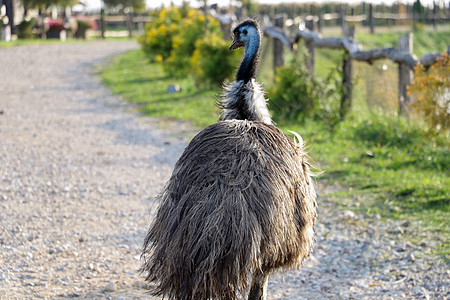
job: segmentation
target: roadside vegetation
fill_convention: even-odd
[[[44,44],[52,44],[61,43],[61,41],[60,40],[52,39],[47,40],[39,39],[31,39],[27,40],[16,40],[5,42],[7,41],[0,41],[0,48],[2,47],[6,48],[11,47],[25,45]]]
[[[448,110],[443,109],[439,119],[432,120],[423,107],[440,107],[436,100],[440,97],[447,97],[443,105],[449,105],[449,59],[429,70],[418,70],[417,78],[422,78],[420,82],[411,85],[411,92],[418,102],[428,104],[415,106],[413,113],[409,118],[396,115],[397,96],[382,96],[383,102],[374,98],[375,92],[368,91],[369,86],[378,92],[383,91],[385,81],[395,81],[396,77],[386,79],[390,72],[381,71],[377,76],[377,68],[395,73],[395,65],[366,66],[356,63],[354,100],[351,112],[341,119],[338,111],[341,92],[341,79],[339,63],[344,53],[325,51],[318,51],[316,59],[316,75],[313,79],[302,67],[303,55],[301,50],[297,55],[289,54],[289,63],[274,76],[270,59],[263,52],[259,80],[268,92],[269,107],[278,126],[288,134],[287,130],[293,130],[301,134],[320,174],[317,181],[342,187],[330,196],[338,207],[364,213],[371,217],[392,218],[411,221],[422,233],[441,236],[441,242],[436,248],[438,253],[447,257],[450,253],[449,235],[450,181],[450,147],[448,124]],[[184,58],[178,62],[188,68],[180,74],[170,73],[170,63],[177,62],[176,51],[166,45],[165,53],[149,52],[150,46],[141,40],[145,51],[131,51],[116,57],[100,72],[106,85],[126,100],[136,104],[142,113],[149,116],[189,121],[194,127],[202,128],[217,121],[219,112],[214,102],[221,89],[220,80],[200,81],[195,73],[199,66],[198,61],[210,57],[215,51],[199,53],[198,47],[205,47],[205,40],[190,36],[192,48]],[[420,32],[415,37],[414,52],[419,56],[427,52],[445,48],[449,41],[450,32]],[[399,32],[385,34],[357,34],[357,40],[367,49],[380,46],[395,46]],[[170,84],[178,84],[182,90],[176,93],[166,93]],[[223,57],[222,62],[236,62],[236,57]],[[363,76],[371,74],[369,85]],[[426,93],[430,90],[442,91],[434,94]],[[225,79],[233,80],[224,70]],[[178,39],[178,47],[182,47],[183,41]],[[432,82],[426,78],[440,79]],[[228,47],[226,43],[216,47]],[[199,67],[203,72],[209,68]],[[159,33],[152,27],[153,34]]]

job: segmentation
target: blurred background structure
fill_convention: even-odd
[[[447,24],[450,17],[450,2],[444,0],[388,1],[352,1],[348,0],[334,1],[311,1],[307,0],[285,1],[234,1],[157,1],[131,0],[2,0],[1,4],[2,32],[2,40],[33,37],[48,38],[59,37],[59,32],[64,31],[61,38],[68,36],[85,37],[85,31],[90,30],[90,35],[99,36],[130,36],[143,33],[145,23],[152,21],[148,16],[148,11],[167,7],[172,4],[187,5],[201,9],[207,5],[206,11],[221,19],[221,23],[227,23],[227,17],[234,16],[236,22],[248,16],[259,18],[267,23],[274,21],[274,17],[279,14],[286,14],[285,25],[291,29],[301,22],[313,22],[316,30],[320,32],[329,28],[339,26],[343,29],[348,23],[355,24],[371,32],[375,31],[377,27],[413,26],[416,31],[418,26],[432,26],[436,29]],[[80,31],[75,35],[79,27]]]

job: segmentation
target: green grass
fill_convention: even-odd
[[[58,39],[41,39],[37,38],[31,39],[19,39],[7,42],[5,41],[0,41],[0,48],[3,47],[5,48],[26,45],[42,45],[57,44],[61,43],[65,44],[82,43],[90,42],[101,39],[101,37],[92,37],[87,40],[80,39],[76,39],[69,37],[66,41],[62,41]],[[131,40],[127,37],[107,37],[106,40]],[[137,40],[137,38],[133,36],[132,40]]]
[[[328,184],[335,183],[342,185],[343,189],[333,194],[338,209],[351,209],[372,215],[378,214],[385,218],[406,219],[420,225],[423,234],[430,233],[440,235],[443,241],[438,247],[439,254],[446,256],[450,255],[450,245],[448,239],[450,232],[449,220],[450,196],[450,144],[448,136],[438,137],[429,136],[419,122],[404,120],[366,104],[364,86],[360,84],[356,90],[352,114],[332,132],[322,122],[307,120],[301,124],[284,120],[277,120],[279,127],[283,130],[293,130],[300,133],[309,146],[309,153],[324,172],[318,179]],[[220,89],[209,90],[196,88],[191,78],[176,80],[165,76],[160,65],[148,62],[141,51],[132,51],[114,58],[111,64],[105,67],[101,72],[104,82],[117,94],[138,105],[141,111],[149,116],[187,120],[197,127],[202,128],[216,121],[219,113],[214,104],[216,95],[220,93]],[[316,74],[325,74],[339,62],[341,54],[338,50],[331,54],[318,51]],[[266,88],[271,84],[271,55],[263,56],[259,79]],[[166,93],[167,86],[175,83],[183,87],[181,92],[174,94]],[[437,34],[433,38],[439,43],[444,36]],[[384,40],[375,35],[374,45]],[[422,44],[417,49],[426,48]],[[416,237],[410,236],[411,241]]]
[[[405,218],[418,217],[427,214],[427,220],[432,226],[448,236],[448,220],[450,192],[450,158],[448,154],[449,142],[443,138],[428,138],[425,133],[393,120],[381,120],[376,115],[364,120],[353,115],[340,125],[336,131],[332,133],[321,127],[315,122],[309,121],[302,125],[285,124],[289,127],[300,132],[309,140],[311,156],[320,162],[325,172],[320,179],[335,181],[344,184],[353,190],[347,190],[347,197],[356,194],[368,194],[363,203],[355,203],[355,209],[373,214],[377,213],[387,217]]]
[[[207,126],[217,120],[218,110],[215,106],[215,97],[217,94],[217,90],[200,89],[195,87],[193,80],[189,78],[178,80],[167,77],[159,64],[150,64],[148,60],[140,50],[135,50],[114,58],[112,64],[106,67],[102,72],[102,77],[105,83],[111,88],[113,92],[138,105],[143,113],[150,116],[171,118],[191,121],[195,126],[202,127]],[[181,92],[171,94],[167,93],[167,88],[172,84],[177,84],[181,86]]]

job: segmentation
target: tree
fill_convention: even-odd
[[[46,8],[52,5],[62,6],[60,7],[72,6],[80,2],[77,0],[21,0],[23,5],[25,9],[26,10],[35,8],[42,9]]]
[[[415,14],[420,15],[424,13],[425,11],[424,7],[421,3],[420,0],[416,0],[414,4],[413,5],[413,9],[414,13],[417,13]]]
[[[248,15],[253,15],[257,13],[258,6],[256,2],[252,0],[241,0],[243,8],[245,8],[247,12]]]
[[[424,14],[425,10],[423,6],[420,1],[421,0],[416,0],[414,4],[413,5],[413,28],[415,32],[417,29],[417,22],[418,16],[420,16]]]

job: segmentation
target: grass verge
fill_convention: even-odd
[[[188,78],[181,80],[175,80],[165,75],[160,64],[150,64],[144,55],[140,50],[125,53],[114,58],[112,64],[108,65],[101,73],[102,78],[108,87],[115,93],[130,102],[138,105],[141,112],[149,116],[171,118],[191,121],[195,126],[204,127],[212,123],[216,120],[219,111],[215,106],[214,98],[217,94],[217,90],[200,89],[196,88],[192,79]],[[176,93],[167,93],[167,88],[173,84],[177,84],[181,86],[181,91]]]
[[[29,39],[18,39],[7,42],[5,41],[0,41],[0,48],[5,48],[26,45],[37,45],[60,44],[64,44],[83,43],[90,42],[98,40],[102,40],[100,36],[92,36],[86,40],[82,39],[77,39],[70,37],[66,40],[62,41],[58,39],[41,39],[37,38]],[[107,37],[106,40],[129,40],[129,37]],[[138,38],[134,37],[133,39],[135,40]]]

